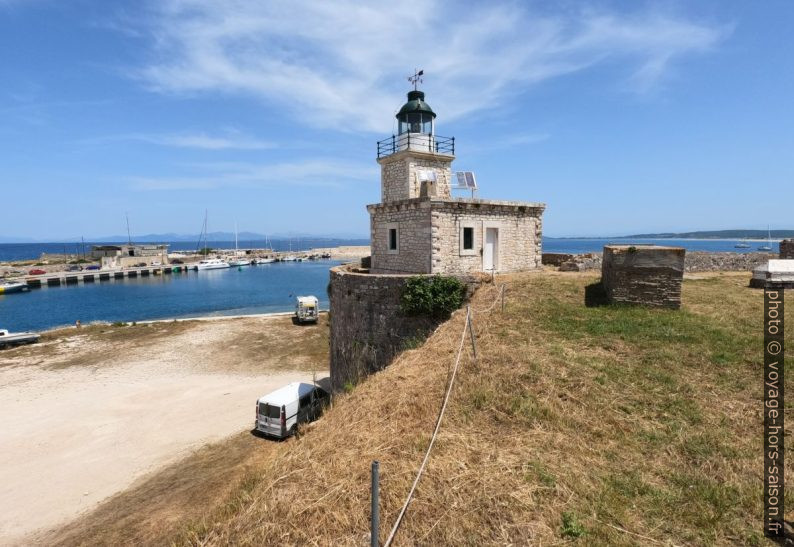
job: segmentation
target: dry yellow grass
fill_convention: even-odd
[[[397,536],[397,544],[562,544],[577,540],[583,544],[762,544],[761,531],[761,292],[747,288],[748,275],[716,275],[685,281],[682,311],[615,307],[585,308],[584,289],[596,276],[544,272],[496,279],[508,283],[506,311],[484,312],[496,296],[496,287],[484,286],[472,301],[480,358],[475,364],[467,347],[445,421],[424,476]],[[409,489],[429,441],[462,328],[464,313],[458,312],[420,348],[402,353],[390,367],[364,381],[353,392],[339,397],[323,419],[305,429],[301,438],[277,445],[262,443],[269,454],[243,471],[219,502],[201,514],[185,514],[178,525],[161,526],[153,514],[148,534],[126,538],[135,543],[220,544],[364,544],[368,537],[370,461],[381,461],[381,539],[385,538]],[[92,542],[117,536],[72,536],[67,543]],[[794,327],[794,308],[787,312],[790,333]]]

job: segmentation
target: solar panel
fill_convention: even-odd
[[[463,189],[476,190],[477,186],[476,179],[474,173],[470,171],[463,171],[459,172],[456,172],[457,182],[456,189]]]

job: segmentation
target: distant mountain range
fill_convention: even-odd
[[[239,243],[254,241],[263,241],[267,238],[278,241],[309,239],[313,241],[332,240],[369,240],[369,235],[346,233],[336,233],[319,235],[306,233],[276,233],[267,235],[250,232],[238,232]],[[158,234],[135,235],[131,238],[133,242],[140,243],[185,242],[198,242],[199,234],[188,234],[164,233]],[[20,238],[0,236],[0,243],[69,243],[80,242],[80,237],[46,239]],[[97,237],[85,238],[85,242],[121,243],[129,241],[127,236],[113,235]],[[232,232],[212,232],[207,235],[207,241],[234,241],[236,235]]]
[[[603,237],[588,236],[552,238],[553,239],[617,239],[621,238],[652,239],[767,239],[767,230],[734,229],[734,230],[650,233]],[[369,235],[346,233],[317,234],[293,232],[281,232],[266,235],[272,241],[299,240],[303,239],[316,241],[329,240],[343,240],[368,241]],[[158,234],[136,235],[132,237],[133,242],[144,243],[179,242],[198,242],[199,234],[188,234],[164,233]],[[80,237],[62,238],[44,240],[29,238],[7,237],[0,236],[0,243],[80,243]],[[85,238],[85,242],[121,243],[128,240],[127,236],[115,235],[91,238]],[[234,241],[234,232],[210,232],[207,237],[208,241]],[[265,240],[265,235],[252,232],[239,232],[238,237],[239,243]],[[771,237],[775,239],[794,238],[794,230],[771,230]]]

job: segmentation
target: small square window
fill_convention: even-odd
[[[462,246],[463,250],[474,250],[474,227],[463,227],[463,242]]]
[[[398,250],[398,243],[397,228],[389,228],[389,250],[394,251]]]

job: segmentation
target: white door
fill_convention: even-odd
[[[492,271],[497,269],[498,263],[498,228],[486,228],[485,233],[485,244],[483,252],[483,271]]]

